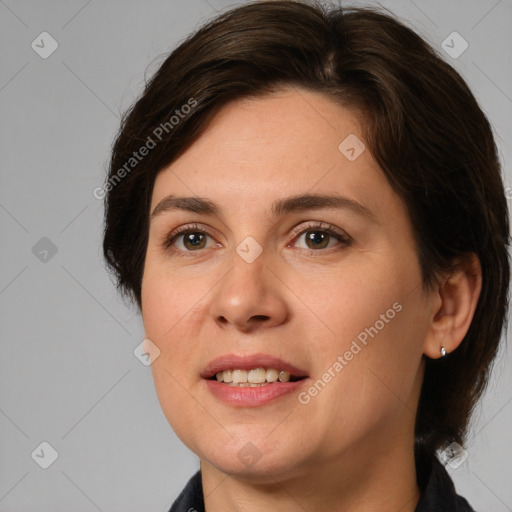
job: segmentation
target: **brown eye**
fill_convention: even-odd
[[[197,232],[187,232],[180,235],[182,238],[184,247],[188,250],[192,250],[203,249],[205,245],[206,237],[205,233]]]
[[[207,246],[207,239],[209,238],[213,240],[213,236],[203,229],[198,229],[198,225],[187,225],[175,231],[165,238],[162,244],[164,249],[180,253],[187,253],[196,252],[206,248]]]
[[[336,231],[330,227],[326,228],[322,223],[311,226],[307,226],[307,229],[302,230],[295,239],[294,247],[300,239],[304,236],[305,240],[305,247],[302,248],[314,251],[320,251],[324,249],[329,249],[334,246],[348,247],[351,243],[351,240],[349,236]],[[329,245],[333,239],[336,243]]]
[[[315,230],[316,231],[308,231],[305,233],[306,237],[305,236],[306,243],[310,249],[322,249],[326,247],[331,237],[328,233],[323,232]]]

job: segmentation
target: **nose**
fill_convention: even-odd
[[[211,312],[212,317],[219,327],[223,329],[234,328],[242,332],[251,332],[259,329],[274,327],[284,324],[289,319],[289,309],[284,294],[286,287],[275,272],[267,265],[268,261],[263,252],[253,263],[246,263],[234,250],[231,268],[216,288],[212,297]]]

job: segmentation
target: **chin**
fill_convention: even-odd
[[[271,442],[261,434],[256,439],[248,435],[240,438],[236,441],[230,438],[230,443],[211,443],[199,450],[193,449],[202,461],[212,465],[224,473],[246,478],[254,482],[267,483],[272,483],[278,475],[288,475],[292,472],[296,472],[301,463],[298,459],[299,451],[291,446],[285,446],[282,439],[275,440]]]

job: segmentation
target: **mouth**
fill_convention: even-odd
[[[210,362],[203,371],[201,375],[208,391],[214,398],[231,407],[260,407],[278,400],[285,400],[285,396],[291,396],[304,386],[306,381],[309,377],[305,371],[279,358],[265,354],[254,354],[246,356],[239,356],[231,354],[220,357]]]
[[[295,382],[306,378],[306,376],[293,375],[283,369],[258,367],[249,370],[239,369],[226,369],[215,373],[207,380],[215,380],[230,386],[247,387],[259,387],[269,385],[274,383],[291,382]]]
[[[218,382],[229,386],[248,387],[258,387],[289,382],[295,382],[308,378],[306,372],[287,362],[279,358],[264,354],[255,354],[247,356],[238,356],[229,354],[218,358],[209,363],[200,376],[205,379]]]

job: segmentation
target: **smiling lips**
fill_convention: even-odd
[[[306,372],[276,357],[264,354],[255,354],[248,356],[238,356],[229,354],[218,358],[209,363],[201,375],[209,391],[217,398],[231,405],[241,407],[250,407],[263,405],[279,397],[290,393],[298,389],[308,377]]]
[[[229,354],[216,358],[207,365],[201,374],[202,378],[209,379],[222,372],[226,372],[221,380],[225,382],[233,382],[236,378],[238,382],[247,382],[260,383],[266,380],[269,382],[292,380],[297,380],[307,376],[306,372],[279,358],[266,354],[259,353],[245,356]],[[267,372],[264,380],[262,370]],[[277,370],[277,378],[273,379]],[[278,379],[281,374],[283,379]],[[247,379],[251,373],[251,379]],[[286,378],[287,373],[290,378]]]
[[[290,381],[291,377],[290,373],[283,370],[281,371],[274,368],[256,368],[248,371],[238,369],[221,371],[216,373],[216,380],[230,385],[243,387],[245,386],[256,387],[269,384],[275,382],[286,382]]]

